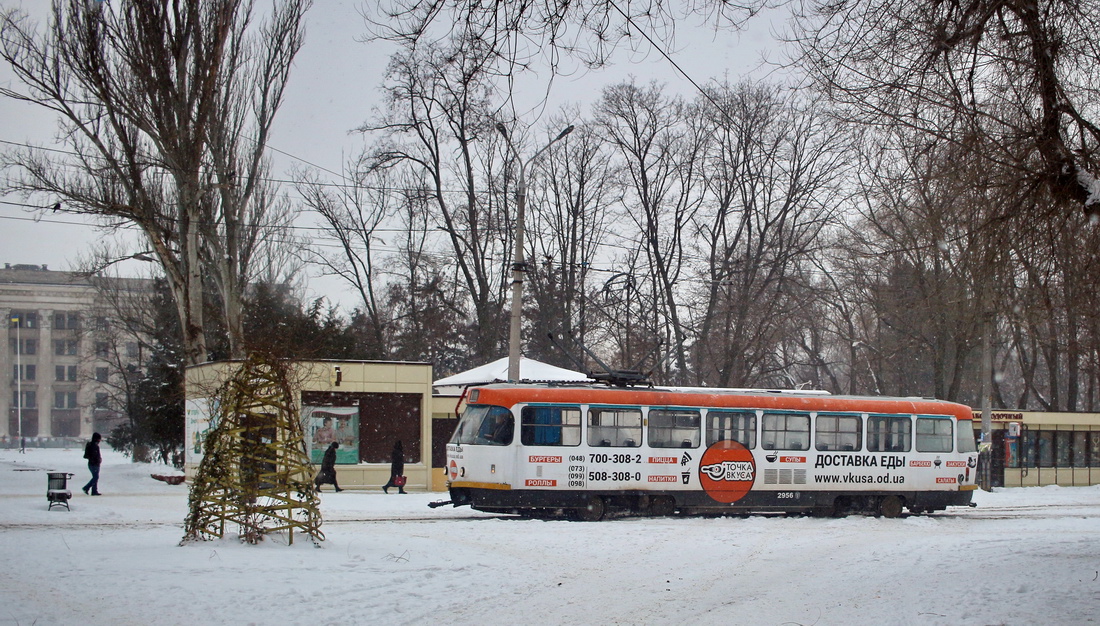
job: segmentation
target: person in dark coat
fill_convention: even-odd
[[[320,493],[322,484],[330,484],[334,485],[335,491],[340,492],[343,490],[338,485],[335,467],[336,457],[336,451],[339,446],[338,442],[333,441],[326,450],[323,457],[320,471],[315,479],[315,483],[318,491]]]
[[[102,460],[99,444],[102,438],[97,431],[86,445],[84,454],[84,458],[88,460],[88,465],[91,475],[91,479],[82,489],[85,494],[89,494],[93,496],[97,496],[101,495],[98,489],[98,482]]]
[[[389,480],[383,487],[383,491],[388,494],[388,488],[398,486],[400,494],[405,494],[404,485],[404,456],[402,444],[400,440],[395,442],[391,457],[391,472]],[[400,485],[398,480],[400,476]]]

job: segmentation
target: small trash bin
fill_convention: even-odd
[[[48,481],[47,497],[50,511],[55,506],[63,506],[69,511],[68,501],[73,496],[67,485],[67,480],[74,474],[62,472],[47,472]]]

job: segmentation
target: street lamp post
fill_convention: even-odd
[[[16,330],[16,377],[17,389],[16,398],[17,402],[16,406],[17,410],[17,433],[19,440],[20,448],[20,452],[26,452],[23,446],[22,429],[23,422],[22,417],[24,398],[23,400],[21,387],[22,375],[22,369],[21,356],[23,349],[21,342],[21,335],[22,315],[17,316],[13,315],[10,320],[15,324]]]
[[[514,162],[520,166],[516,186],[516,229],[514,262],[512,268],[513,276],[509,346],[508,381],[513,382],[519,381],[520,371],[520,339],[523,283],[526,270],[523,245],[526,195],[526,168],[549,149],[553,144],[566,136],[575,129],[573,125],[566,127],[552,140],[536,152],[526,161],[522,160],[511,140],[507,129],[501,122],[495,126],[505,140]]]

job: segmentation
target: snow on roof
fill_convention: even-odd
[[[497,382],[508,382],[508,358],[505,357],[481,366],[447,377],[435,381],[432,387],[463,387],[471,385],[486,384]],[[589,377],[584,373],[558,367],[521,356],[520,365],[520,380],[536,382],[590,382]]]

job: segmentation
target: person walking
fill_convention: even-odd
[[[400,494],[405,494],[404,486],[406,480],[403,473],[404,463],[404,455],[401,440],[397,440],[391,453],[391,472],[389,480],[383,487],[383,491],[388,494],[389,487],[398,486]]]
[[[102,438],[98,432],[95,432],[85,448],[84,457],[88,461],[88,465],[91,476],[90,480],[82,489],[85,494],[89,494],[93,496],[97,496],[101,495],[98,489],[98,483],[102,459],[99,444]]]
[[[323,457],[320,471],[315,479],[317,491],[321,493],[321,484],[333,484],[336,492],[344,491],[338,485],[335,467],[336,455],[336,451],[339,446],[338,442],[333,441],[326,450]]]

